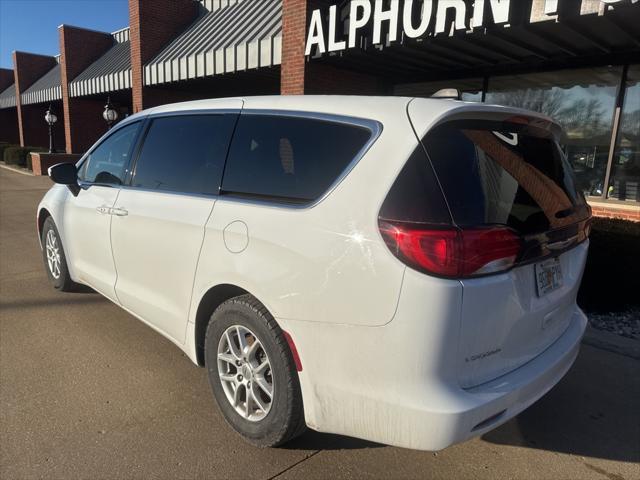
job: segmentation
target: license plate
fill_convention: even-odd
[[[535,264],[535,271],[537,286],[537,293],[539,297],[547,294],[561,287],[563,283],[563,279],[560,261],[557,257],[549,260]]]

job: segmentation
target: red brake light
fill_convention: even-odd
[[[493,228],[461,230],[461,234],[463,238],[464,252],[462,270],[462,276],[478,275],[506,270],[514,265],[520,251],[522,243],[520,237],[511,230],[503,227],[491,227]]]
[[[460,256],[458,238],[458,231],[454,229],[436,230],[424,230],[410,229],[384,222],[380,224],[380,230],[387,244],[394,254],[409,264],[443,276],[456,276],[458,272],[457,260]]]
[[[435,229],[414,228],[382,221],[379,226],[384,240],[395,255],[410,266],[444,277],[469,277],[502,271],[513,266],[521,250],[522,242],[519,236],[506,227],[496,227],[459,229],[455,228]]]

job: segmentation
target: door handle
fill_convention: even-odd
[[[111,214],[115,216],[126,216],[128,215],[128,211],[126,209],[122,208],[112,208],[111,210]]]
[[[96,208],[96,211],[101,214],[109,214],[110,212],[110,208],[104,205]]]

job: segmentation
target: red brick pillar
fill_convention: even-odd
[[[14,107],[10,108],[0,109],[0,141],[12,143],[19,143],[19,137],[17,113],[17,109]],[[0,68],[0,92],[2,92],[14,84],[14,74],[13,70],[9,69]]]
[[[106,99],[100,100],[70,97],[69,83],[73,81],[76,77],[114,45],[114,39],[110,33],[94,31],[67,25],[61,25],[59,29],[61,75],[64,115],[65,149],[68,154],[75,153],[84,153],[106,130],[106,124],[101,116]]]
[[[21,101],[21,94],[27,90],[32,84],[56,65],[56,61],[55,57],[47,56],[15,51],[17,52],[13,52],[14,78],[16,89],[16,99],[20,144],[23,146],[45,146],[41,132],[42,128],[38,128],[37,122],[42,119],[37,119],[37,110],[33,108],[23,108]]]
[[[195,20],[198,14],[199,4],[193,0],[129,0],[131,52],[132,82],[132,100],[134,113],[157,104],[161,101],[162,96],[154,95],[152,88],[144,86],[144,65],[151,60],[173,39]]]
[[[307,26],[311,11],[317,8],[327,8],[328,2],[320,0],[283,0],[283,16],[281,79],[281,95],[321,94],[366,95],[379,95],[389,93],[390,87],[374,76],[356,72],[343,68],[339,68],[323,63],[321,59],[306,61],[305,54]]]
[[[305,93],[305,50],[307,15],[307,0],[283,0],[282,24],[283,28],[282,37],[281,84],[281,95],[300,95]]]
[[[0,92],[5,90],[14,83],[14,75],[13,70],[10,69],[0,68]]]

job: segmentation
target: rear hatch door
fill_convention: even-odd
[[[493,379],[519,367],[544,351],[563,333],[570,323],[586,257],[590,210],[581,193],[576,189],[571,169],[558,142],[559,127],[547,118],[502,109],[480,106],[473,110],[466,106],[464,113],[443,118],[419,135],[442,189],[454,223],[461,228],[495,225],[511,228],[523,239],[523,247],[515,267],[506,272],[462,280],[464,286],[458,359],[459,378],[463,387],[471,387]],[[416,125],[423,115],[412,116],[412,109],[421,103],[411,103],[408,115]]]

